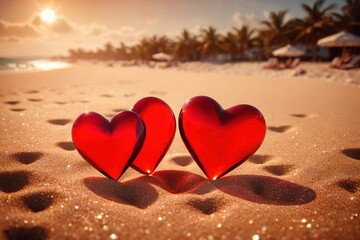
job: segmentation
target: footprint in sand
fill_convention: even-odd
[[[336,184],[340,187],[351,193],[355,193],[359,190],[360,186],[360,182],[358,181],[353,180],[349,179],[345,179],[340,181]]]
[[[121,80],[117,82],[120,84],[130,84],[134,81],[126,80]]]
[[[254,155],[250,157],[248,161],[251,162],[255,164],[263,164],[275,158],[275,156],[269,155]]]
[[[37,192],[39,193],[34,193],[28,194],[22,197],[21,196],[21,200],[25,206],[31,210],[33,212],[39,212],[44,210],[51,206],[54,200],[55,194],[50,192]]]
[[[270,166],[265,166],[263,169],[268,172],[274,175],[278,176],[282,176],[287,174],[290,173],[294,166],[292,165],[272,165]]]
[[[16,112],[21,112],[27,110],[24,108],[12,108],[9,110]]]
[[[156,95],[160,95],[161,96],[166,95],[166,92],[164,91],[160,91],[152,90],[154,91],[150,91],[149,94]]]
[[[57,146],[63,149],[64,150],[68,151],[72,151],[76,149],[75,148],[72,142],[68,141],[63,141],[65,142],[60,142],[56,143],[56,147]]]
[[[26,100],[33,102],[40,102],[44,100],[41,98],[29,98]]]
[[[113,95],[109,94],[102,94],[99,96],[109,98],[115,97]]]
[[[171,158],[171,161],[180,166],[184,167],[190,165],[193,161],[192,157],[190,156],[185,155],[183,156],[175,156]]]
[[[10,105],[16,105],[20,103],[20,101],[6,101],[3,103]]]
[[[294,127],[290,125],[284,125],[282,126],[270,126],[267,128],[271,131],[279,133],[285,133],[290,132],[295,130],[295,127]]]
[[[4,229],[4,234],[7,240],[19,240],[26,239],[39,240],[43,240],[47,239],[49,232],[47,229],[39,226],[34,226],[36,227],[12,227],[5,230]]]
[[[347,148],[349,149],[345,149],[341,151],[342,153],[348,157],[356,160],[360,160],[360,148]]]
[[[19,162],[23,164],[30,164],[40,159],[44,154],[41,152],[18,152],[13,154],[12,153],[11,157]]]
[[[191,200],[187,201],[187,205],[191,206],[191,207],[200,212],[207,215],[210,215],[214,213],[219,210],[219,208],[223,205],[221,201],[219,199],[213,198],[209,198],[204,200],[200,199],[189,199]]]
[[[31,90],[29,91],[25,91],[25,93],[30,94],[36,94],[40,92],[37,90]]]
[[[126,93],[122,96],[126,97],[130,97],[135,96],[135,93]]]
[[[63,101],[55,101],[53,102],[59,105],[64,105],[68,103],[64,101]]]
[[[316,114],[309,114],[298,113],[294,114],[290,114],[290,116],[298,118],[313,118],[319,116]]]
[[[71,119],[51,119],[46,122],[48,122],[55,125],[65,125],[71,122]]]
[[[30,177],[30,173],[25,171],[15,171],[13,172],[1,172],[0,175],[0,191],[2,191],[6,193],[9,193],[16,192],[22,189],[29,184]]]

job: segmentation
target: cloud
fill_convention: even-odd
[[[259,21],[254,13],[244,14],[243,14],[239,12],[235,12],[233,15],[233,20],[238,27],[247,26],[248,26],[252,28],[259,28],[261,25]]]
[[[99,36],[101,35],[108,30],[106,27],[101,25],[92,24],[88,27],[84,27],[89,29],[88,30],[84,30],[91,36]]]
[[[75,24],[72,23],[65,18],[63,17],[59,17],[54,23],[50,25],[51,30],[58,33],[68,33],[72,32],[75,28]]]
[[[201,31],[202,27],[200,25],[197,25],[193,26],[193,27],[189,29],[189,32],[194,35],[198,35]]]
[[[49,30],[56,33],[64,34],[71,33],[75,28],[76,30],[76,25],[70,21],[68,20],[63,16],[58,16],[57,18],[52,24],[44,23],[41,19],[39,15],[35,15],[30,22],[31,22],[32,25],[40,30]]]
[[[30,24],[26,22],[27,23],[11,23],[0,19],[0,36],[3,37],[15,37],[19,38],[30,37],[35,37],[39,36],[39,32]]]
[[[45,54],[53,54],[57,52],[66,51],[66,49],[81,47],[85,49],[94,49],[99,47],[106,42],[111,42],[114,46],[118,46],[120,41],[128,45],[136,44],[141,38],[149,35],[149,29],[135,29],[134,27],[125,25],[117,28],[111,28],[104,25],[94,23],[84,24],[77,24],[71,21],[66,16],[58,16],[55,22],[51,24],[43,22],[38,14],[31,16],[27,21],[18,23],[3,21],[5,20],[0,19],[0,40],[2,47],[7,46],[12,47],[2,53],[6,55],[6,51],[10,53],[16,48],[16,52],[22,51],[19,46],[26,46],[33,51],[43,52],[42,47],[50,50]],[[53,46],[59,46],[54,49]]]
[[[265,10],[261,13],[263,13],[263,18],[264,16],[265,20],[269,20],[270,16],[270,11],[266,10]]]
[[[7,37],[3,38],[5,37],[0,37],[0,42],[13,43],[17,43],[21,41],[19,38],[15,37]]]
[[[112,42],[116,44],[120,41],[130,45],[134,44],[141,39],[141,38],[146,37],[150,34],[148,29],[137,30],[134,28],[130,26],[124,26],[119,29],[113,30],[107,29],[107,32],[104,33],[103,36],[106,41],[108,41]]]
[[[6,40],[9,42],[11,42],[15,43],[20,42],[20,39],[16,37],[10,37]]]

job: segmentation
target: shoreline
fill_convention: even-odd
[[[103,66],[109,69],[116,68],[120,69],[135,68],[170,70],[184,72],[219,74],[232,75],[236,75],[244,77],[254,76],[255,77],[270,77],[290,78],[294,77],[300,79],[320,80],[330,82],[336,82],[343,85],[360,87],[360,68],[348,70],[342,70],[330,68],[329,62],[306,62],[302,63],[295,69],[271,70],[262,68],[267,62],[247,62],[221,63],[199,62],[190,62],[180,63],[177,67],[162,68],[160,63],[153,62],[153,67],[151,68],[144,64],[141,65],[122,67],[122,61],[117,62],[115,61],[105,62],[77,61],[79,62],[71,63],[64,67],[54,69],[44,70],[14,71],[13,70],[7,71],[0,71],[0,75],[17,74],[52,71],[55,70],[78,66]],[[304,71],[304,73],[297,76],[295,76],[299,70]]]

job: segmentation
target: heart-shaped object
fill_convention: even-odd
[[[152,174],[166,153],[172,142],[175,134],[176,126],[175,118],[171,108],[163,101],[155,97],[147,97],[138,101],[134,106],[132,110],[138,114],[142,119],[145,125],[146,131],[146,135],[144,143],[140,151],[132,165],[133,168],[145,174]]]
[[[79,116],[74,123],[72,129],[72,136],[75,147],[84,159],[106,176],[116,180],[122,175],[131,164],[142,147],[145,137],[145,127],[140,117],[136,113],[129,111],[122,111],[114,116],[111,120],[108,120],[98,113],[92,112],[84,113]]]
[[[213,99],[205,96],[198,96],[190,99],[185,103],[180,112],[179,119],[179,127],[181,136],[187,148],[194,159],[209,179],[214,180],[222,176],[241,164],[259,148],[265,136],[266,130],[266,125],[264,117],[259,110],[252,106],[248,105],[238,105],[225,110]]]

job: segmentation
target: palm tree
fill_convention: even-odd
[[[286,10],[280,10],[277,12],[270,12],[268,21],[267,19],[261,22],[266,27],[265,32],[267,29],[270,39],[271,45],[273,45],[278,46],[287,44],[289,41],[288,35],[289,31],[289,23],[291,22],[286,20],[286,16],[289,12]]]
[[[342,12],[342,14],[334,13],[334,15],[337,20],[339,30],[344,30],[352,33],[358,35],[360,35],[360,0],[346,0],[346,4],[341,8]]]
[[[174,53],[175,57],[183,61],[193,60],[197,59],[198,55],[199,55],[197,50],[198,48],[198,42],[196,36],[193,36],[188,30],[184,29],[183,30],[178,38],[177,36],[177,41],[176,41],[174,49]]]
[[[174,45],[172,41],[166,36],[162,36],[158,38],[158,40],[154,42],[155,46],[154,47],[156,51],[154,54],[159,52],[163,52],[169,54],[173,51],[173,45]]]
[[[130,49],[126,46],[124,42],[120,42],[120,46],[117,48],[115,50],[116,59],[119,60],[129,60],[130,56]]]
[[[258,31],[257,29],[257,34],[255,38],[254,36],[254,46],[260,49],[261,49],[260,56],[257,57],[261,58],[267,58],[272,55],[271,54],[270,48],[271,44],[271,35],[269,31],[270,30],[260,29]]]
[[[144,60],[148,58],[148,54],[149,42],[147,38],[142,38],[139,43],[134,46],[133,49],[134,54],[137,59],[139,59]]]
[[[234,27],[233,29],[235,32],[235,36],[237,44],[237,53],[240,54],[244,54],[245,51],[251,48],[254,44],[254,35],[255,31],[247,26],[243,26],[239,29]]]
[[[105,48],[103,52],[103,58],[107,60],[111,60],[115,58],[115,49],[113,45],[109,42],[107,42],[104,47]]]
[[[300,4],[307,15],[304,19],[297,19],[298,23],[297,29],[298,33],[297,40],[303,41],[306,44],[312,46],[312,50],[313,60],[316,60],[317,54],[317,41],[321,38],[334,32],[333,31],[334,22],[332,16],[332,10],[336,9],[336,4],[331,4],[327,6],[324,6],[325,0],[316,0],[312,7],[306,4]]]
[[[217,33],[215,28],[210,26],[206,29],[201,29],[202,35],[202,39],[201,54],[206,58],[213,59],[214,57],[222,52],[221,35]]]
[[[227,32],[227,33],[222,39],[222,43],[221,47],[224,52],[230,55],[230,58],[232,61],[235,60],[238,54],[238,43],[235,35],[231,32]]]
[[[69,50],[69,54],[71,59],[85,59],[87,55],[87,52],[81,48],[76,48],[78,49],[71,49]]]
[[[172,53],[173,44],[168,37],[164,36],[158,37],[157,35],[153,35],[153,36],[146,38],[142,38],[138,44],[134,47],[133,51],[136,57],[137,58],[143,60],[147,60],[145,61],[151,60],[153,55],[160,52],[168,53]]]

